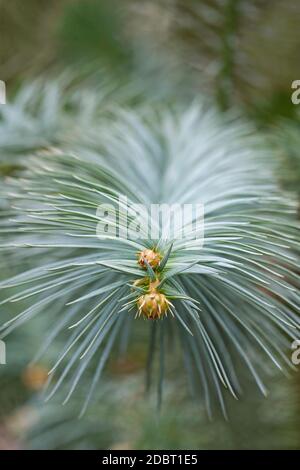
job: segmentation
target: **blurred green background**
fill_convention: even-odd
[[[67,92],[83,91],[87,103],[89,89],[98,89],[104,94],[99,100],[101,110],[110,108],[116,103],[134,107],[145,101],[153,103],[185,103],[204,95],[223,112],[239,115],[250,121],[272,149],[283,191],[293,192],[300,199],[300,106],[293,105],[291,83],[300,77],[300,3],[292,0],[98,0],[0,0],[0,79],[6,82],[8,106],[15,104],[24,110],[12,149],[6,146],[4,137],[16,132],[17,125],[13,114],[10,122],[0,106],[0,170],[2,175],[13,174],[21,163],[19,148],[24,148],[26,133],[22,126],[28,115],[33,121],[36,132],[33,148],[59,143],[61,126],[71,127],[76,124],[67,116],[73,103],[66,98],[51,94],[42,106],[39,101],[25,106],[26,99],[16,101],[23,86],[40,79],[40,91],[43,95],[43,80],[51,81],[61,77]],[[268,380],[269,396],[263,399],[252,383],[244,382],[244,397],[238,402],[229,401],[229,422],[218,416],[209,421],[201,404],[190,397],[180,379],[167,383],[162,409],[157,414],[155,383],[146,397],[144,387],[144,342],[140,341],[130,355],[121,353],[112,360],[96,400],[84,417],[78,420],[81,389],[67,405],[62,406],[59,394],[45,404],[41,392],[51,363],[42,362],[28,366],[38,347],[41,332],[47,328],[44,320],[29,323],[7,340],[7,366],[0,366],[0,449],[108,448],[121,449],[265,449],[300,449],[300,379],[298,371],[290,377],[271,375]],[[53,102],[53,96],[57,96],[57,120],[50,127],[46,114],[47,106]],[[78,115],[85,113],[85,123],[90,108],[79,103]],[[15,268],[7,263],[6,272],[0,272],[3,278]],[[45,115],[45,127],[41,118],[43,111]]]

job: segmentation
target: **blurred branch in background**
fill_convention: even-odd
[[[158,53],[165,51],[185,70],[186,75],[193,74],[197,77],[198,91],[206,89],[217,98],[221,107],[225,109],[228,105],[244,104],[251,116],[260,120],[273,119],[278,115],[289,115],[294,112],[289,98],[291,82],[300,76],[300,64],[296,59],[300,46],[300,31],[298,27],[300,20],[300,6],[292,0],[283,1],[249,0],[245,1],[231,0],[170,0],[166,1],[158,0],[137,2],[132,0],[132,14],[133,30],[146,37]]]
[[[12,0],[8,2],[0,0],[2,38],[0,46],[1,78],[12,84],[25,77],[35,76],[45,70],[54,74],[68,66],[73,68],[73,73],[80,75],[107,68],[113,76],[134,79],[148,80],[148,86],[158,89],[165,86],[166,81],[180,81],[181,93],[196,94],[206,89],[218,102],[222,109],[239,104],[245,105],[249,114],[263,124],[268,120],[274,120],[277,115],[292,116],[294,109],[289,99],[291,82],[300,76],[300,64],[296,59],[300,46],[300,7],[292,0],[270,2],[265,0],[156,0],[125,0],[121,2],[102,0],[63,0],[50,2],[33,0]],[[160,81],[164,69],[169,77]]]
[[[38,395],[16,406],[13,412],[8,415],[2,425],[6,442],[2,444],[2,448],[11,448],[15,446],[36,449],[150,449],[275,449],[297,449],[299,445],[299,416],[297,412],[298,396],[291,384],[274,375],[271,382],[273,391],[267,399],[263,400],[259,394],[246,393],[241,402],[233,404],[231,425],[220,418],[215,418],[213,422],[207,422],[202,407],[188,399],[182,389],[174,387],[174,382],[166,384],[166,402],[159,416],[154,412],[156,398],[152,393],[145,402],[142,398],[142,378],[139,373],[128,373],[117,379],[109,377],[103,382],[96,401],[82,418],[78,420],[78,410],[83,397],[77,394],[71,402],[63,407],[59,396],[45,404]]]

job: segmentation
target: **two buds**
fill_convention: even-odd
[[[138,264],[145,269],[150,270],[152,274],[152,279],[148,277],[136,282],[135,285],[141,285],[146,289],[146,293],[137,298],[138,316],[142,315],[148,319],[159,319],[166,315],[170,307],[171,303],[163,293],[159,291],[159,286],[160,282],[156,271],[161,267],[162,257],[157,251],[146,249],[138,254]]]

